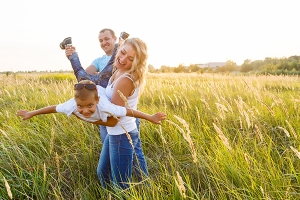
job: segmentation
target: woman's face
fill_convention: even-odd
[[[125,70],[129,70],[131,68],[136,52],[131,45],[127,44],[126,44],[122,46],[121,47],[117,54],[116,63],[116,68],[118,69]]]

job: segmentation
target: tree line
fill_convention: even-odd
[[[201,68],[196,64],[190,64],[189,66],[185,66],[182,64],[180,64],[176,67],[174,67],[163,65],[158,69],[153,67],[153,65],[148,64],[149,72],[154,73],[190,73],[194,72],[199,73],[239,73],[272,74],[300,75],[300,56],[293,55],[287,58],[286,57],[280,58],[275,58],[267,57],[263,60],[258,60],[252,61],[249,59],[244,60],[243,64],[237,65],[234,61],[230,60],[226,61],[226,65],[213,68],[209,67]],[[39,71],[33,70],[35,71],[19,71],[16,73],[73,73],[69,70],[51,71]],[[0,72],[0,74],[6,74],[7,76],[15,73],[10,71],[6,71],[4,72]]]
[[[259,60],[251,61],[250,59],[246,59],[242,65],[237,65],[234,61],[228,60],[226,63],[226,65],[213,68],[207,67],[201,68],[196,64],[190,64],[189,66],[185,66],[182,64],[180,64],[176,67],[172,67],[163,65],[158,69],[154,68],[151,64],[148,67],[150,72],[155,73],[172,73],[170,72],[179,73],[190,73],[194,72],[201,73],[207,72],[212,73],[244,73],[267,74],[265,73],[274,74],[300,74],[300,56],[291,56],[287,58],[286,57],[280,58],[275,58],[267,57],[263,60]]]

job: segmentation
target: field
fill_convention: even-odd
[[[69,117],[59,114],[42,115],[23,122],[15,113],[20,109],[36,109],[49,105],[55,105],[72,97],[75,80],[72,74],[32,75],[19,74],[0,77],[0,199],[82,199],[118,199],[122,196],[131,199],[282,199],[300,199],[300,123],[299,119],[300,81],[299,76],[247,76],[198,74],[150,74],[138,107],[141,111],[152,114],[158,111],[166,112],[169,118],[160,126],[141,120],[141,138],[149,169],[150,177],[143,182],[133,182],[130,190],[113,192],[102,190],[97,179],[96,168],[101,148],[101,143],[97,126],[79,120],[73,116]]]

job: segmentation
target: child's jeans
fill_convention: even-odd
[[[114,51],[111,58],[105,68],[100,72],[96,75],[88,74],[83,68],[80,62],[77,52],[75,52],[70,56],[69,57],[73,70],[78,82],[82,79],[87,79],[92,81],[97,85],[99,85],[105,88],[106,88],[107,85],[110,78],[112,74],[113,66],[114,61],[117,47],[115,47]]]

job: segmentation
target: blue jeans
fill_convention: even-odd
[[[128,183],[132,181],[132,167],[134,155],[134,149],[131,145],[125,133],[119,135],[107,135],[105,139],[103,144],[99,162],[97,169],[97,174],[99,179],[102,186],[106,188],[111,182],[114,186],[119,187],[125,189],[129,187]],[[131,138],[134,146],[135,147],[138,141],[139,133],[137,129],[129,132]]]
[[[106,126],[100,125],[99,127],[100,133],[100,137],[103,144],[104,142],[104,141],[108,133],[107,132]]]
[[[89,74],[84,70],[82,66],[79,58],[77,52],[75,52],[70,56],[69,57],[73,70],[78,82],[83,79],[87,79],[92,81],[97,85],[99,85],[105,88],[107,85],[109,80],[112,75],[113,65],[117,47],[117,44],[115,44],[114,52],[113,53],[111,58],[103,70],[96,75]]]
[[[137,143],[134,147],[134,151],[135,155],[133,158],[133,167],[135,172],[137,176],[138,181],[140,181],[144,178],[142,177],[149,176],[147,164],[143,150],[141,144],[140,133],[138,135],[138,139]],[[104,126],[100,125],[100,137],[103,144],[104,142],[106,137],[108,133],[107,134],[106,126]],[[140,132],[140,120],[139,118],[136,118],[136,121],[138,132]]]

